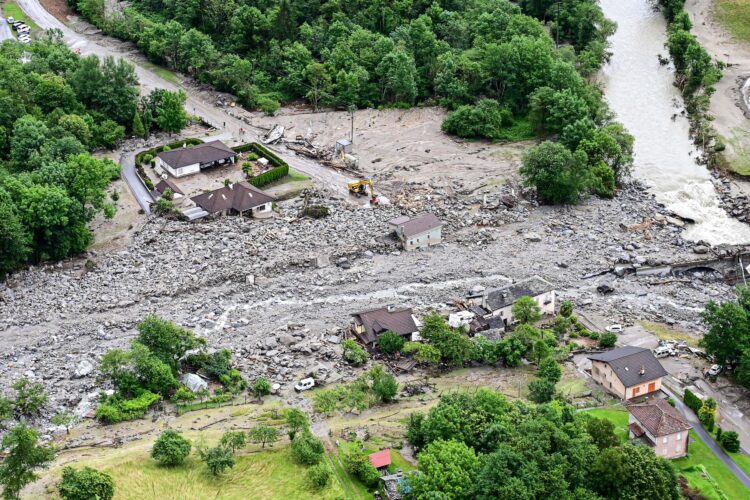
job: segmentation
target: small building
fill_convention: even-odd
[[[487,291],[481,298],[481,307],[489,312],[490,317],[502,319],[505,326],[511,326],[516,322],[511,308],[520,297],[527,296],[533,298],[539,306],[542,314],[547,315],[555,315],[556,305],[556,293],[552,284],[538,276],[529,278],[504,287]]]
[[[219,214],[229,215],[238,214],[242,215],[248,213],[255,218],[266,218],[272,216],[273,203],[275,199],[266,193],[244,181],[223,187],[213,191],[201,194],[191,198],[196,205],[210,214]]]
[[[688,454],[689,431],[692,427],[679,412],[663,399],[654,399],[638,404],[628,404],[627,408],[629,412],[629,437],[634,440],[638,440],[653,448],[656,455],[664,458],[671,459],[683,457]]]
[[[343,138],[336,141],[334,154],[338,155],[342,153],[345,154],[351,154],[353,151],[353,144],[349,139]]]
[[[382,333],[386,331],[391,331],[401,336],[408,341],[416,341],[421,340],[419,333],[419,322],[414,315],[411,308],[404,308],[398,309],[392,306],[352,314],[353,320],[352,332],[361,342],[369,347],[373,347]]]
[[[611,393],[623,400],[628,400],[644,395],[654,393],[661,390],[662,378],[668,374],[650,350],[634,346],[626,346],[602,353],[588,356],[592,363],[591,375],[593,379]]]
[[[440,244],[442,240],[442,223],[433,213],[425,213],[412,218],[405,216],[398,217],[389,221],[389,224],[401,242],[402,246],[406,251],[410,251],[419,248]]]
[[[170,189],[173,194],[173,198],[176,199],[182,198],[185,194],[175,182],[169,178],[163,179],[156,185],[155,189],[157,193],[162,197],[166,189]]]
[[[370,454],[368,458],[371,464],[382,473],[387,471],[388,468],[391,464],[391,453],[390,449],[384,449],[377,452]]]
[[[217,140],[190,147],[186,146],[168,151],[163,151],[157,154],[154,166],[163,168],[175,177],[181,177],[197,173],[201,170],[208,168],[226,164],[233,163],[238,155],[235,151],[220,141]]]

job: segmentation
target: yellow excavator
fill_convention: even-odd
[[[378,204],[378,198],[376,193],[374,190],[374,185],[372,180],[366,179],[356,180],[358,181],[349,182],[348,185],[349,192],[358,196],[362,196],[367,195],[367,188],[369,185],[370,197],[370,204]]]

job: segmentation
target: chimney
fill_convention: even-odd
[[[639,373],[642,377],[645,373],[645,366],[643,365],[642,365]]]

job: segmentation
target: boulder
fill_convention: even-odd
[[[75,378],[80,378],[84,377],[88,375],[94,371],[94,365],[87,359],[82,359],[78,364],[74,373]]]
[[[196,374],[192,373],[188,373],[182,376],[180,380],[187,388],[193,392],[199,392],[208,389],[208,385],[206,381],[202,378]]]

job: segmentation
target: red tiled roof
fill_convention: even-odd
[[[655,437],[667,436],[679,432],[688,430],[693,427],[665,400],[660,399],[656,400],[651,400],[641,404],[631,404],[626,406],[628,410],[638,422],[638,424]]]
[[[385,449],[371,454],[370,454],[368,458],[373,466],[377,469],[391,465],[391,460],[390,449]]]
[[[645,432],[636,422],[632,422],[629,427],[631,433],[632,432],[635,437],[639,437],[646,433]]]

